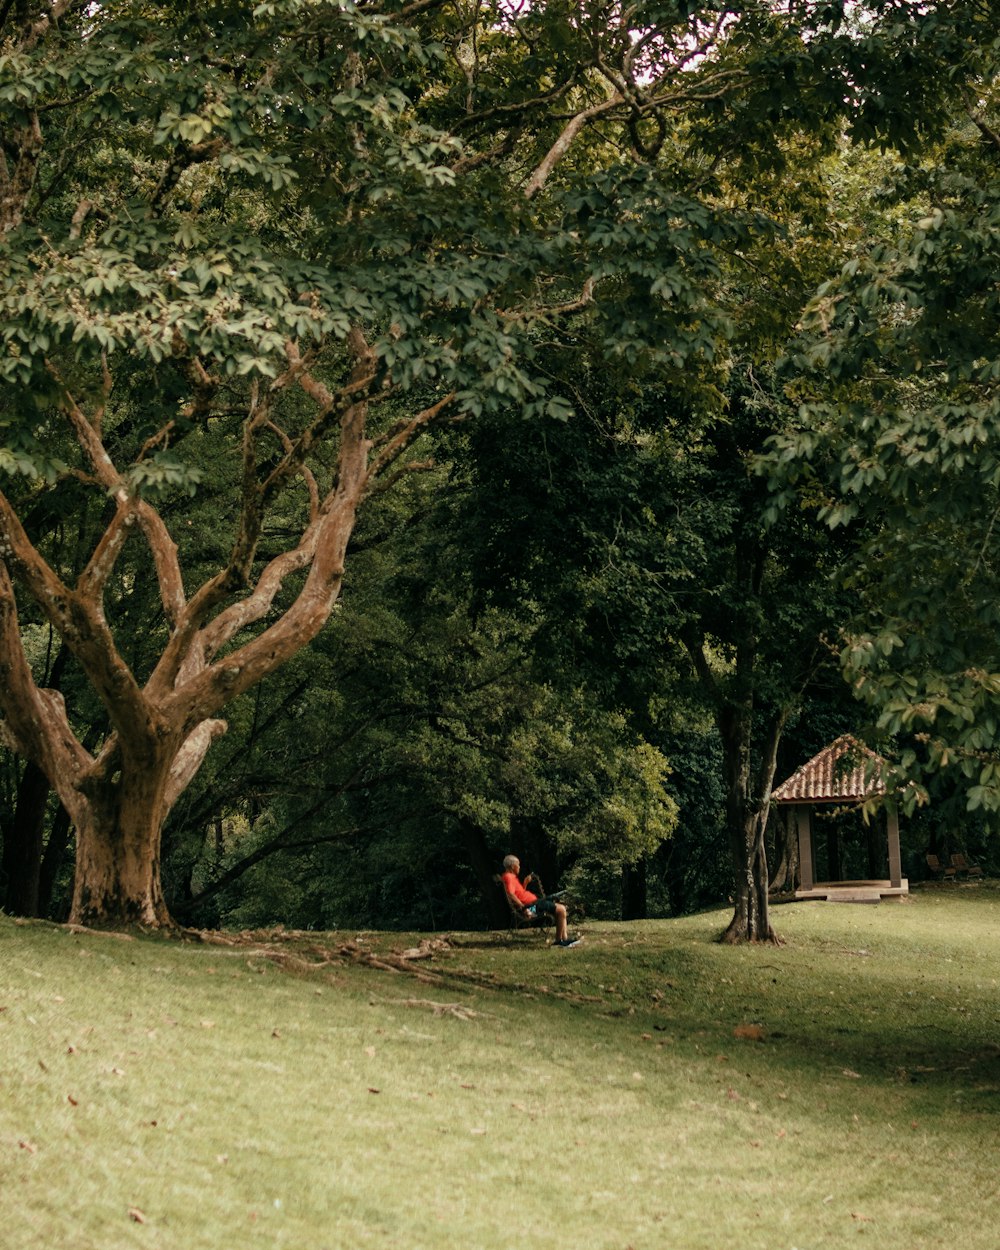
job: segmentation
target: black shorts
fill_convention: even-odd
[[[528,907],[529,914],[540,915],[555,915],[556,901],[548,897],[539,899]]]

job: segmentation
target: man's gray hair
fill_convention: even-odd
[[[519,861],[517,857],[513,855],[506,855],[503,861],[503,867],[505,871],[513,871],[515,865],[519,865]]]

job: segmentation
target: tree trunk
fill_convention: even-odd
[[[721,940],[731,944],[745,942],[777,942],[778,938],[770,924],[765,834],[778,745],[784,717],[776,717],[762,745],[761,758],[755,778],[751,766],[752,704],[748,701],[737,704],[727,703],[720,711],[718,720],[725,762],[727,834],[734,872],[733,896],[734,914]]]
[[[109,928],[140,926],[153,928],[170,927],[171,921],[162,894],[158,848],[158,829],[132,829],[127,834],[117,830],[111,834],[97,822],[86,821],[76,826],[77,844],[76,868],[70,921],[76,924]]]
[[[789,817],[789,809],[779,807],[775,815],[781,814],[776,821],[777,827],[775,839],[775,848],[778,864],[771,878],[769,891],[773,894],[781,892],[791,893],[797,888],[799,880],[798,833],[796,822]]]
[[[50,789],[47,777],[38,767],[29,761],[25,765],[19,782],[14,817],[10,828],[5,833],[3,847],[3,870],[7,883],[5,907],[10,914],[27,917],[39,916],[39,896],[40,876],[44,844],[44,818]]]
[[[64,805],[59,803],[46,844],[41,865],[39,885],[38,912],[39,916],[57,919],[65,919],[66,911],[61,908],[62,916],[53,916],[53,898],[56,880],[63,866],[70,840],[71,820]]]
[[[731,944],[746,942],[777,942],[778,938],[769,921],[768,877],[764,839],[766,815],[751,810],[746,812],[740,821],[731,823],[729,831],[729,843],[734,866],[734,915],[722,937],[722,941]]]
[[[501,863],[491,854],[482,830],[468,820],[461,820],[461,830],[469,861],[483,897],[485,920],[491,929],[502,929],[508,926],[510,918],[509,907],[494,879],[501,869]]]
[[[626,921],[645,919],[647,915],[647,867],[645,859],[640,859],[635,865],[624,865],[622,872],[622,919]]]
[[[124,763],[120,776],[75,806],[76,864],[70,921],[81,925],[106,927],[168,927],[172,923],[164,900],[160,876],[160,844],[162,824],[166,813],[165,793],[169,769],[161,762],[145,767]]]
[[[7,881],[6,908],[11,914],[28,917],[46,916],[52,890],[43,890],[42,869],[45,850],[45,818],[50,792],[50,782],[44,770],[35,761],[28,759],[25,763],[19,782],[12,825],[4,838],[3,855],[3,872]],[[67,648],[63,645],[59,649],[47,677],[48,686],[58,690],[69,655]]]

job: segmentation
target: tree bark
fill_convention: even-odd
[[[85,803],[78,804],[74,817],[77,845],[71,918],[74,923],[97,927],[165,927],[171,924],[160,881],[160,837],[165,807],[165,793],[169,769],[162,762],[145,770],[124,766],[120,777],[104,786]]]

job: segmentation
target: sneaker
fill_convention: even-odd
[[[553,945],[564,948],[573,947],[580,944],[581,939],[578,937],[568,937],[560,941],[556,941]]]

